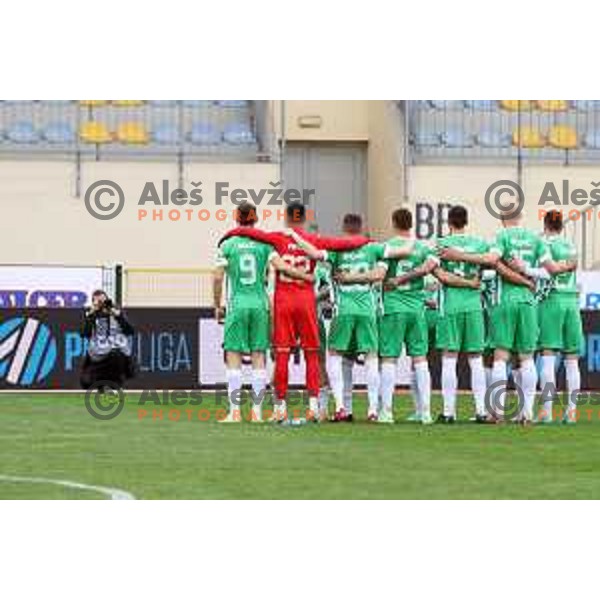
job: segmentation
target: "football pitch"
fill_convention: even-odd
[[[396,396],[396,425],[366,423],[365,396],[356,395],[354,424],[308,424],[294,428],[271,424],[220,424],[212,420],[168,420],[165,406],[163,420],[139,417],[138,395],[128,394],[122,413],[113,420],[99,421],[86,412],[83,395],[27,394],[0,395],[0,499],[110,499],[110,489],[142,499],[565,499],[600,498],[600,421],[583,421],[575,425],[551,425],[526,428],[514,425],[477,425],[469,422],[472,401],[466,397],[460,398],[460,421],[452,425],[419,426],[405,421],[412,402],[406,394]],[[440,411],[440,397],[435,396],[433,415]],[[202,404],[203,408],[215,408],[210,398]],[[33,478],[37,481],[6,480],[10,478]]]

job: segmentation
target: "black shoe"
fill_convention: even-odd
[[[475,422],[479,424],[486,424],[490,423],[487,416],[478,414],[478,415],[475,416]]]
[[[353,422],[353,414],[351,413],[349,413],[346,418],[346,421],[349,422]]]
[[[451,416],[446,416],[443,414],[439,414],[436,420],[437,423],[446,424],[451,424],[455,423],[455,417]]]

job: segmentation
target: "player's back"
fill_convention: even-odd
[[[534,231],[523,227],[507,227],[499,232],[491,250],[499,255],[501,259],[507,263],[514,259],[519,261],[529,268],[538,268],[549,256],[547,246],[541,235]],[[534,294],[528,287],[512,283],[499,277],[498,286],[498,302],[533,302]]]
[[[548,297],[549,300],[568,301],[576,300],[578,295],[576,270],[557,274],[552,277],[552,287]],[[548,250],[551,259],[556,262],[563,261],[575,261],[577,258],[577,250],[575,244],[561,235],[552,235],[544,237]]]
[[[444,313],[467,312],[465,311],[481,310],[481,290],[469,288],[448,286],[443,286],[440,293],[440,310]],[[469,254],[482,254],[488,252],[489,244],[480,237],[468,234],[460,233],[458,234],[451,234],[439,240],[437,245],[441,248],[454,248]],[[471,280],[477,278],[480,274],[481,269],[479,265],[461,261],[442,260],[440,265],[443,270],[455,275]]]
[[[254,307],[259,308],[268,306],[268,298],[266,290],[266,281],[269,261],[273,251],[271,247],[267,245],[248,238],[238,236],[227,239],[220,247],[217,263],[224,266],[228,279],[228,302],[230,306],[243,305],[248,308]]]
[[[418,277],[391,290],[386,290],[384,285],[383,303],[384,313],[388,314],[400,312],[424,309],[425,293],[424,289],[425,285],[424,277]],[[398,277],[411,271],[424,263],[434,253],[423,241],[396,236],[385,243],[392,247],[400,247],[414,243],[414,248],[408,257],[400,259],[386,259],[387,266],[386,279]]]
[[[384,245],[375,243],[371,243],[356,249],[345,251],[333,252],[329,253],[329,260],[334,271],[356,274],[366,273],[374,269],[380,264],[385,264],[384,258]],[[376,286],[370,283],[353,283],[351,284],[338,284],[334,286],[336,294],[336,300],[339,312],[348,315],[375,314],[378,308],[378,300],[375,292]]]
[[[317,263],[307,256],[303,249],[298,246],[292,236],[281,232],[277,237],[276,249],[284,262],[294,268],[307,274],[313,274]],[[300,294],[309,296],[314,298],[314,284],[310,282],[291,278],[279,270],[276,274],[275,289],[275,295],[291,295]]]

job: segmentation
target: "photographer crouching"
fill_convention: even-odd
[[[81,384],[84,389],[88,389],[96,385],[100,382],[110,382],[114,388],[122,388],[126,380],[134,376],[134,362],[132,356],[132,337],[134,330],[121,311],[113,305],[112,301],[104,291],[98,290],[92,294],[92,306],[85,311],[84,319],[81,332],[83,338],[88,340],[88,346],[81,372]],[[101,394],[105,392],[104,388],[100,390]]]

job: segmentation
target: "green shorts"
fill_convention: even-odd
[[[537,349],[538,335],[538,329],[537,306],[525,302],[521,303],[500,303],[492,309],[491,320],[492,343],[495,348],[522,354],[531,354]]]
[[[539,348],[543,350],[551,350],[560,351],[566,354],[581,354],[583,345],[583,337],[581,317],[579,306],[575,303],[557,302],[549,299],[538,305],[539,325]]]
[[[342,353],[354,353],[358,354],[367,353],[376,353],[378,349],[378,342],[377,319],[375,315],[338,315],[332,319],[329,335],[328,345],[329,349]]]
[[[453,352],[475,353],[479,354],[483,352],[485,345],[485,331],[483,314],[482,310],[469,311],[447,314],[439,318],[437,329],[436,344],[437,349]]]
[[[379,355],[384,358],[398,358],[402,353],[402,349],[405,344],[407,353],[411,357],[420,356],[426,356],[428,351],[428,328],[424,310],[382,315],[379,321]]]
[[[269,311],[263,308],[236,307],[227,311],[224,328],[224,341],[223,346],[224,350],[232,352],[248,353],[253,352],[266,352],[270,345],[270,318]]]
[[[426,308],[425,313],[426,320],[428,329],[430,333],[434,332],[437,326],[439,319],[439,311],[437,310]]]

